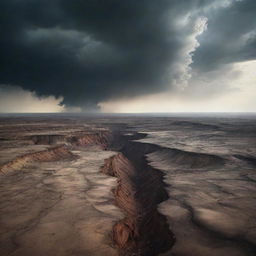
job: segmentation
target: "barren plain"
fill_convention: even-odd
[[[83,256],[119,255],[124,256],[159,256],[256,256],[256,116],[228,116],[224,117],[180,116],[128,116],[38,115],[9,116],[4,114],[0,119],[0,255],[7,256]]]

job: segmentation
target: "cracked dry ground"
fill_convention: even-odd
[[[228,140],[224,144],[218,137],[224,133],[234,141],[235,131],[241,129],[233,123],[224,126],[225,120],[207,125],[197,120],[181,122],[173,119],[131,118],[96,119],[74,118],[46,118],[17,119],[13,118],[1,119],[0,127],[0,256],[55,255],[66,256],[93,255],[152,256],[156,255],[177,256],[225,256],[255,256],[255,196],[255,161],[253,147],[248,147],[251,152],[244,152],[244,143],[248,143],[247,138],[231,145]],[[255,134],[247,132],[251,143],[255,138]],[[230,154],[229,146],[234,152]],[[177,134],[181,129],[183,133]]]

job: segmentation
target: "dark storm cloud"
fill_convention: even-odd
[[[252,15],[255,5],[254,1],[235,2],[232,6],[220,10],[209,6],[222,1],[178,0],[122,0],[50,0],[29,0],[25,1],[11,0],[1,0],[0,5],[0,67],[0,84],[17,85],[29,90],[35,91],[39,95],[46,95],[63,96],[65,104],[73,106],[91,107],[104,100],[126,96],[142,95],[148,93],[163,91],[172,78],[172,67],[179,61],[182,50],[189,42],[189,37],[198,16],[208,16],[209,22],[208,38],[203,35],[200,39],[201,45],[196,52],[194,66],[200,69],[221,64],[227,61],[254,58],[250,51],[254,51],[255,39],[254,34],[249,35],[243,49],[238,49],[233,45],[226,55],[222,53],[226,51],[231,40],[247,33],[253,28],[252,20],[256,20]],[[180,25],[180,18],[190,16],[190,22],[184,26]],[[237,20],[234,27],[233,20],[241,14],[243,20],[241,25]],[[225,31],[220,31],[220,26],[229,31],[232,36],[227,35]],[[233,57],[229,60],[229,54],[234,53]]]

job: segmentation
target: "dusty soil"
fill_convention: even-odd
[[[24,256],[29,255],[130,255],[205,256],[219,256],[223,255],[242,256],[255,255],[256,227],[255,169],[256,165],[256,123],[254,118],[185,118],[171,117],[167,118],[153,117],[109,117],[55,116],[0,117],[0,255]]]

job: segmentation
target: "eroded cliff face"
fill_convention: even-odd
[[[11,161],[6,163],[0,167],[0,173],[4,174],[8,172],[18,170],[32,162],[46,162],[62,160],[71,160],[76,158],[76,156],[64,145],[60,145],[62,146],[58,146],[47,149],[42,151],[30,153],[23,155],[17,157]]]
[[[101,132],[89,133],[85,134],[85,133],[70,136],[56,135],[35,135],[28,137],[32,142],[37,145],[48,145],[52,146],[44,150],[24,154],[16,157],[0,166],[0,173],[4,174],[8,172],[18,170],[32,162],[45,162],[65,160],[72,160],[78,157],[70,151],[75,147],[83,147],[87,146],[96,145],[104,149],[111,143],[112,137],[111,132],[107,131],[103,131]]]
[[[54,134],[50,135],[46,134],[41,134],[29,136],[25,139],[31,140],[32,143],[38,145],[49,145],[64,144],[72,146],[78,146],[80,147],[90,145],[97,145],[103,148],[106,148],[109,144],[112,139],[112,133],[109,131],[96,131],[94,132],[79,132],[75,134],[62,135],[60,134]]]
[[[154,150],[154,146],[151,147],[146,144],[131,142],[127,139],[118,154],[106,160],[101,172],[118,178],[118,184],[114,192],[117,205],[124,211],[126,217],[113,226],[112,237],[114,244],[118,247],[120,255],[157,255],[170,249],[173,245],[175,241],[174,236],[170,230],[165,217],[157,211],[158,204],[168,199],[163,180],[163,175],[160,171],[149,166],[146,161],[145,157],[145,153],[150,152]]]
[[[87,134],[83,134],[75,136],[70,137],[68,140],[71,144],[72,145],[79,146],[96,145],[100,146],[101,148],[106,149],[111,142],[113,138],[113,136],[111,132],[109,131],[104,131],[100,132]]]

